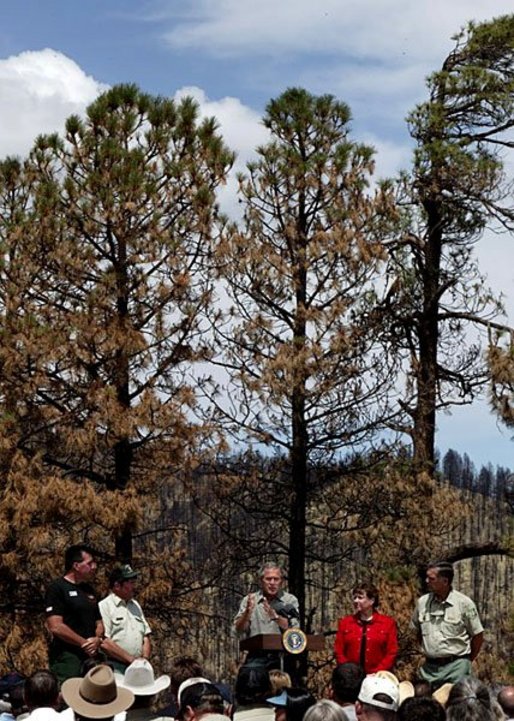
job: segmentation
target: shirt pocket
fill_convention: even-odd
[[[427,620],[428,621],[421,621],[420,626],[421,635],[424,636],[429,636],[431,631],[431,622]]]

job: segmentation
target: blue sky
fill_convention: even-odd
[[[317,0],[126,0],[13,0],[3,3],[0,36],[0,155],[26,153],[37,133],[60,129],[67,115],[81,111],[104,87],[121,82],[135,82],[145,91],[172,96],[192,92],[205,113],[217,115],[228,143],[238,151],[240,168],[251,155],[253,147],[266,138],[258,122],[267,101],[292,85],[300,85],[315,93],[331,93],[351,105],[353,137],[376,146],[378,175],[389,175],[409,163],[410,148],[404,117],[425,96],[424,77],[439,66],[453,45],[451,38],[469,19],[485,20],[513,10],[511,0],[451,0]],[[450,447],[469,454],[476,464],[488,462],[514,467],[514,442],[481,402],[438,418],[438,445],[443,452]],[[488,235],[477,247],[481,265],[494,289],[505,293],[510,322],[514,324],[514,237]],[[230,208],[232,186],[228,187],[223,203]]]

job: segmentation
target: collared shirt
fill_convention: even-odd
[[[233,721],[274,721],[275,717],[275,709],[272,707],[259,706],[257,707],[244,707],[233,713]]]
[[[282,632],[277,622],[271,619],[265,610],[263,603],[265,599],[262,591],[258,591],[254,594],[255,598],[255,604],[251,616],[249,629],[241,631],[248,637],[263,634],[277,634]],[[275,598],[284,605],[289,605],[293,606],[298,614],[298,618],[292,618],[289,622],[291,626],[299,626],[299,606],[297,598],[293,595],[285,591],[280,590]],[[235,622],[245,613],[249,596],[247,595],[243,599],[233,622]]]
[[[99,606],[104,625],[105,636],[111,639],[128,653],[134,656],[138,656],[142,653],[143,641],[145,636],[151,633],[151,629],[146,620],[140,605],[133,599],[126,602],[114,593],[110,593],[106,598],[99,602]]]
[[[375,612],[366,625],[366,642],[364,671],[368,674],[374,673],[380,670],[391,670],[394,665],[398,649],[396,622],[392,617]],[[357,614],[353,614],[342,618],[339,622],[334,647],[334,651],[338,664],[349,662],[360,665],[360,657],[364,623]]]
[[[441,658],[449,656],[466,656],[470,654],[471,648],[471,639],[484,631],[474,602],[468,597],[458,591],[452,590],[444,601],[439,601],[432,592],[419,598],[412,620],[412,626],[421,634],[423,650],[428,659],[433,658]]]
[[[61,714],[52,707],[38,707],[31,712],[27,718],[27,721],[62,721]]]
[[[340,707],[345,714],[346,718],[350,721],[358,721],[356,713],[355,704],[350,704],[348,705],[340,706]]]

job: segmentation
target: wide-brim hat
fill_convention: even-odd
[[[401,705],[406,698],[411,698],[415,696],[415,689],[412,683],[408,680],[404,680],[399,683],[399,704]]]
[[[87,718],[96,719],[111,717],[129,708],[134,700],[134,695],[130,690],[117,687],[112,669],[108,665],[101,664],[90,670],[84,678],[69,678],[62,684],[61,691],[64,701],[78,714]]]
[[[288,696],[287,692],[284,689],[280,694],[267,698],[266,699],[266,703],[270,704],[274,706],[283,707],[287,706]]]
[[[164,690],[169,687],[171,680],[168,675],[163,675],[155,679],[153,667],[147,659],[135,659],[126,669],[124,675],[116,674],[116,683],[120,689],[128,689],[136,696],[147,696],[156,694]]]
[[[439,702],[445,709],[448,702],[449,696],[454,684],[449,682],[445,683],[432,693],[432,698]]]

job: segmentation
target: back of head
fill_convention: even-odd
[[[223,714],[224,710],[223,698],[220,692],[213,683],[201,682],[193,685],[186,688],[181,692],[180,707],[178,714],[179,719],[185,718],[186,713],[186,709],[191,708],[197,716],[198,715],[207,713],[212,714]]]
[[[497,700],[501,707],[507,717],[514,717],[514,686],[507,686],[502,688],[498,694]]]
[[[348,718],[341,707],[333,701],[328,699],[324,699],[317,702],[307,710],[304,717],[304,721],[348,721]]]
[[[398,721],[445,721],[446,717],[445,710],[441,704],[434,699],[427,697],[409,697],[400,706],[397,715]]]
[[[286,710],[286,717],[287,721],[302,721],[306,711],[316,703],[316,699],[307,689],[298,687],[292,687],[285,690],[287,695]]]
[[[7,699],[11,706],[12,712],[14,716],[18,716],[26,710],[24,695],[24,691],[25,681],[21,681],[23,682],[18,683],[10,688],[7,694]]]
[[[247,666],[243,666],[239,671],[235,685],[235,695],[236,705],[239,707],[266,703],[266,699],[271,696],[271,683],[268,671],[263,668],[256,668]]]
[[[381,719],[381,721],[391,721],[396,718],[396,712],[399,705],[400,691],[398,682],[387,677],[376,674],[370,674],[365,677],[361,686],[356,704],[357,715],[361,715],[366,719]]]
[[[171,679],[170,688],[174,696],[176,697],[180,685],[189,678],[198,677],[202,677],[205,675],[199,662],[195,658],[188,656],[180,656],[173,660],[169,673],[170,679]]]
[[[426,697],[430,698],[432,694],[431,687],[430,683],[425,681],[418,681],[414,684],[415,696],[418,697]]]
[[[39,670],[34,673],[26,680],[24,693],[26,704],[30,710],[42,707],[54,707],[58,705],[59,690],[59,686],[57,678],[51,671],[45,670]]]
[[[467,677],[452,686],[446,709],[448,721],[495,721],[495,715],[492,707],[491,698],[487,687],[477,679],[472,677]]]
[[[277,669],[269,670],[269,675],[271,683],[272,691],[272,696],[279,695],[283,690],[292,686],[291,678],[289,674],[283,671]]]
[[[353,663],[341,663],[333,671],[331,684],[332,688],[333,698],[336,703],[355,703],[363,680],[364,680],[365,674],[361,667]]]

